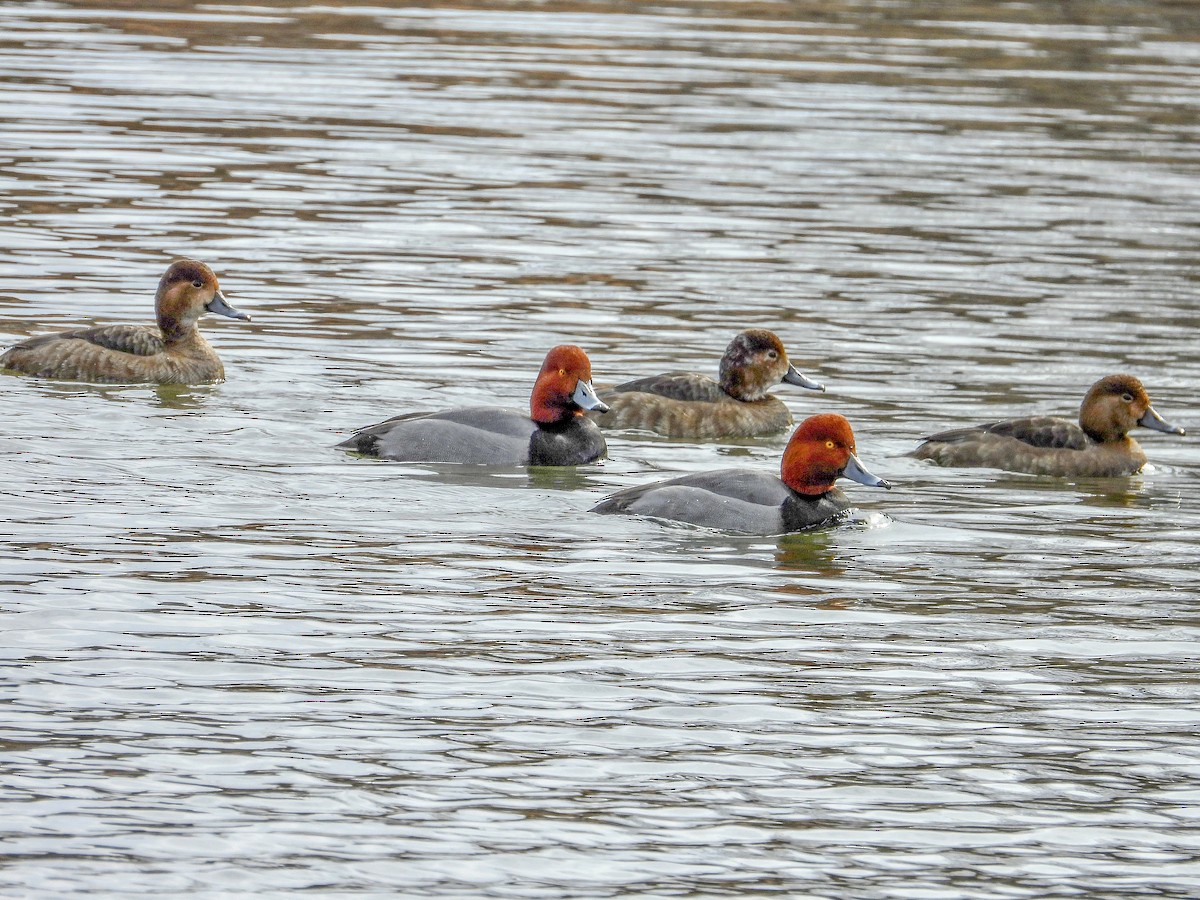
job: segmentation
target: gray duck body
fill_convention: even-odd
[[[850,499],[836,487],[816,496],[803,495],[791,489],[778,476],[746,469],[731,468],[687,475],[619,491],[593,507],[592,511],[603,514],[630,514],[647,516],[723,530],[757,534],[783,534],[833,523],[850,509]]]
[[[606,452],[606,443],[598,428],[583,416],[573,416],[559,423],[539,424],[519,410],[496,407],[464,407],[439,412],[404,414],[363,429],[337,446],[342,449],[393,460],[419,462],[444,462],[487,465],[538,466],[568,466],[584,464],[602,458]]]

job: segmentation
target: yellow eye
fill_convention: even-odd
[[[825,446],[829,449],[833,450],[836,446],[835,442],[831,440],[826,440]]]
[[[565,369],[560,368],[558,372],[559,376],[564,376],[567,374]]]

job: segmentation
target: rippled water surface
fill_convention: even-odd
[[[204,258],[253,323],[205,319],[229,380],[196,388],[93,387],[0,376],[3,640],[0,891],[6,896],[287,894],[468,897],[765,896],[832,898],[1192,897],[1200,893],[1200,560],[1196,439],[1145,433],[1152,466],[1138,478],[1072,481],[932,468],[902,456],[922,433],[1032,411],[1073,415],[1087,386],[1110,371],[1140,374],[1164,416],[1200,432],[1197,248],[1200,244],[1200,13],[1191,2],[898,4],[863,2],[352,6],[78,2],[0,5],[0,341],[90,323],[148,321],[154,284],[172,255]],[[608,463],[575,471],[467,470],[350,458],[330,448],[350,430],[395,413],[478,401],[522,406],[546,348],[570,340],[588,349],[599,383],[674,369],[714,372],[724,343],[744,326],[773,327],[827,394],[779,388],[796,416],[841,411],[855,424],[861,458],[896,489],[847,488],[863,512],[857,525],[785,538],[746,538],[585,512],[613,488],[730,463],[774,469],[786,436],[716,445],[613,436]]]

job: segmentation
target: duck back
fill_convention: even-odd
[[[834,489],[818,496],[809,497],[798,494],[773,475],[742,469],[727,469],[683,476],[665,481],[626,489],[616,493],[593,508],[594,512],[643,515],[723,530],[757,534],[777,534],[801,530],[830,522],[849,509],[849,501],[840,490]]]
[[[197,383],[220,380],[224,377],[223,366],[208,342],[196,331],[185,340],[169,345],[165,342],[159,329],[153,326],[114,325],[34,337],[13,346],[0,356],[0,367],[24,374],[54,379],[108,383]]]
[[[361,430],[337,447],[391,460],[432,462],[440,461],[487,465],[527,465],[531,437],[537,426],[528,416],[516,410],[490,407],[466,407],[438,412],[400,415]]]
[[[653,432],[671,438],[716,439],[726,437],[745,437],[774,433],[786,429],[792,422],[791,413],[783,402],[772,396],[754,401],[737,400],[725,393],[715,380],[699,374],[682,373],[655,376],[634,380],[599,392],[600,397],[610,408],[605,414],[589,413],[589,417],[603,428],[635,429]]]
[[[637,393],[652,394],[666,398],[684,401],[716,402],[728,396],[714,379],[695,373],[669,373],[632,380],[608,389],[602,394]]]
[[[952,444],[964,444],[981,439],[983,435],[998,437],[1009,437],[1032,447],[1055,449],[1085,450],[1094,443],[1077,423],[1060,417],[1029,417],[1020,419],[1005,420],[978,426],[949,430],[929,437],[925,441]]]

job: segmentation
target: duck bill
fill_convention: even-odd
[[[1171,434],[1182,435],[1186,434],[1185,429],[1167,422],[1150,406],[1138,421],[1138,424],[1149,429]]]
[[[250,321],[251,317],[247,314],[240,311],[230,306],[222,292],[218,290],[211,301],[204,308],[209,312],[240,320]]]
[[[802,388],[824,392],[826,390],[825,386],[821,383],[811,379],[796,369],[794,365],[789,364],[788,369],[782,380],[783,382],[797,386]]]
[[[846,478],[867,486],[891,489],[891,484],[868,471],[854,454],[850,454],[849,460],[842,474]]]
[[[593,410],[600,413],[607,413],[609,409],[608,405],[602,402],[597,395],[590,381],[580,379],[577,383],[575,390],[572,395],[572,401],[581,408],[585,410]]]

